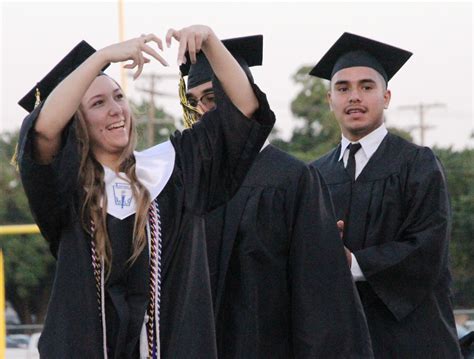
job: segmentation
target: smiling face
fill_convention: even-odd
[[[391,95],[389,90],[387,90],[384,79],[378,72],[371,68],[367,67],[350,67],[339,71],[331,78],[331,87],[327,97],[331,108],[341,128],[343,135],[351,141],[356,141],[370,133],[377,128],[383,123],[383,110],[388,107]]]
[[[80,109],[83,115],[86,125],[92,151],[99,162],[109,162],[109,160],[103,161],[101,159],[119,158],[124,149],[126,148],[130,140],[131,116],[128,101],[117,83],[107,76],[101,75],[94,80],[86,92],[81,102]]]

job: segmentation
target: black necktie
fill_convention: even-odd
[[[355,181],[355,172],[356,168],[355,155],[357,151],[361,148],[361,144],[359,143],[350,143],[347,148],[349,149],[349,155],[347,164],[346,169],[350,176],[353,182]]]

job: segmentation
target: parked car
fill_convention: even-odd
[[[6,347],[9,348],[28,348],[30,337],[29,335],[21,334],[11,334],[6,336]]]
[[[40,333],[35,333],[30,336],[17,334],[7,336],[7,346],[5,354],[5,359],[39,359],[38,344]],[[26,344],[24,343],[26,340]]]

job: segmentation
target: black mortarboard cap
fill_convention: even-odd
[[[78,44],[34,87],[17,103],[29,112],[34,111],[36,100],[36,93],[38,89],[42,101],[44,101],[58,84],[86,60],[90,56],[96,51],[93,47],[83,40]],[[107,65],[101,70],[105,70],[109,65]]]
[[[333,45],[310,72],[310,75],[330,80],[336,72],[342,69],[357,66],[361,66],[373,68],[383,76],[387,83],[411,56],[411,52],[380,42],[357,35],[345,32]]]
[[[222,42],[229,51],[239,63],[247,74],[247,75],[251,77],[249,67],[261,65],[263,56],[263,35],[255,35],[253,36],[249,36],[222,40]],[[191,64],[188,52],[186,55],[186,64],[180,65],[180,70],[183,76],[188,76],[187,83],[188,89],[195,87],[206,82],[211,81],[213,73],[212,69],[208,61],[202,52],[197,54],[195,64]]]

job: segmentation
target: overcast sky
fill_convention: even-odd
[[[277,128],[285,138],[297,122],[292,116],[288,106],[298,90],[291,77],[301,65],[314,65],[345,30],[412,51],[414,55],[389,83],[392,94],[391,106],[386,113],[388,125],[410,129],[418,124],[418,113],[412,110],[401,110],[401,106],[439,103],[445,106],[428,110],[425,114],[425,121],[434,127],[426,133],[426,145],[451,146],[460,149],[466,146],[473,147],[474,141],[469,138],[474,129],[473,118],[473,46],[473,6],[471,2],[312,2],[192,2],[124,1],[125,39],[152,32],[163,38],[169,27],[179,28],[197,23],[211,26],[220,38],[225,38],[256,34],[264,34],[264,66],[252,70],[257,83],[267,93],[269,101],[277,116]],[[1,49],[0,131],[12,131],[19,127],[26,113],[16,102],[47,73],[75,44],[84,39],[97,49],[118,41],[118,1],[73,2],[1,1]],[[157,98],[156,102],[177,117],[181,114],[177,96],[177,79],[164,79],[157,89],[173,96]],[[178,73],[175,45],[163,54],[171,66],[165,69],[154,63],[145,68],[144,74],[157,73],[171,76]],[[145,78],[128,81],[128,95],[136,100],[143,96],[136,88],[148,86]],[[120,80],[118,65],[112,65],[107,73]],[[413,131],[414,140],[419,141],[419,131]]]

